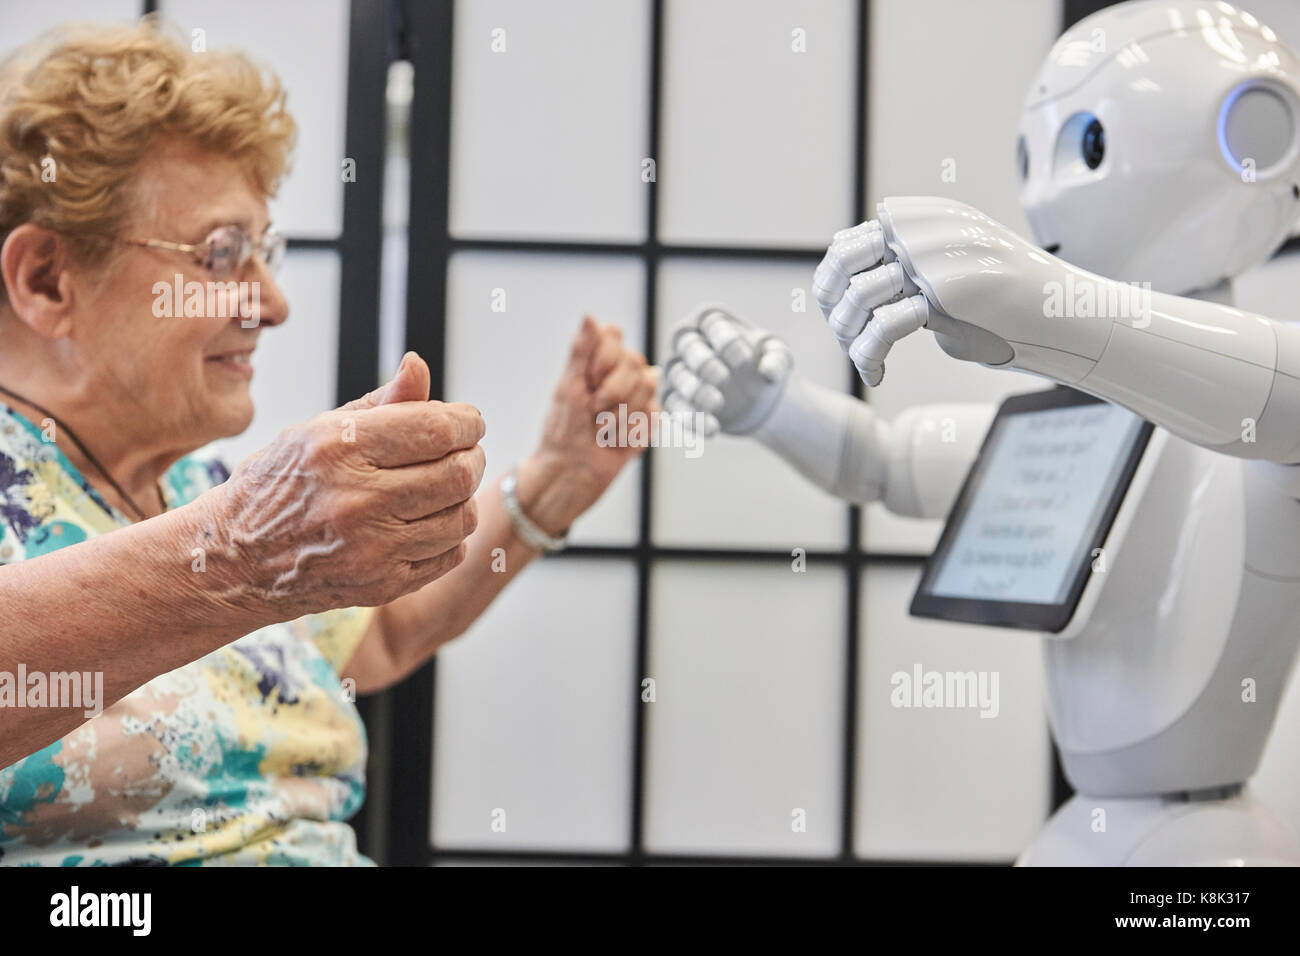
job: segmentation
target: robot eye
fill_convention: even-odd
[[[1087,111],[1080,111],[1071,115],[1059,129],[1050,163],[1052,177],[1078,181],[1096,179],[1096,172],[1103,162],[1105,153],[1105,134],[1103,125],[1096,115]]]
[[[1105,152],[1105,133],[1102,124],[1094,117],[1084,131],[1081,143],[1082,158],[1089,169],[1095,170],[1102,162]]]
[[[1017,164],[1021,180],[1023,181],[1027,179],[1029,168],[1029,159],[1026,142],[1023,135],[1019,137],[1017,144]]]

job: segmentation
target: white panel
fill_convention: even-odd
[[[3,22],[3,30],[0,34],[0,58],[55,26],[72,21],[133,21],[141,15],[142,7],[140,0],[45,0],[40,3],[6,2],[0,16]]]
[[[645,236],[647,189],[641,174],[649,127],[649,3],[644,0],[549,0],[544,4],[520,0],[476,0],[455,5],[450,227],[457,236],[636,240]]]
[[[208,50],[230,45],[245,51],[255,62],[277,74],[288,92],[287,104],[299,127],[292,169],[271,209],[276,223],[285,234],[303,237],[335,237],[341,232],[343,184],[341,173],[345,154],[349,21],[349,0],[222,0],[161,0],[160,10],[189,36],[194,29],[203,29]],[[381,170],[357,169],[357,177],[383,175]]]
[[[661,448],[653,456],[655,499],[653,535],[656,544],[672,546],[837,549],[846,545],[846,505],[809,484],[783,461],[751,439],[723,436],[703,443],[696,458],[687,456],[688,449]],[[674,258],[663,261],[660,271],[656,341],[660,352],[656,361],[662,364],[675,326],[702,301],[720,302],[745,321],[779,334],[790,346],[796,359],[796,373],[828,387],[843,389],[853,368],[828,330],[808,289],[812,267],[801,263],[694,260]],[[802,297],[806,312],[793,312],[797,292]]]
[[[488,428],[483,444],[488,459],[488,478],[501,473],[536,448],[553,391],[584,313],[623,329],[625,345],[643,349],[644,270],[639,258],[462,252],[452,257],[449,275],[446,348],[446,400],[470,402],[481,410]],[[571,537],[575,543],[627,544],[635,541],[638,522],[640,461],[624,469],[596,506],[575,524]],[[504,298],[505,312],[492,311],[497,289]]]
[[[1018,177],[1015,160],[1021,108],[1031,82],[1061,28],[1061,4],[1050,0],[878,0],[871,4],[869,74],[867,195],[872,208],[882,198],[894,195],[942,195],[968,202],[1014,230],[1029,235],[1028,225],[1017,201]]]
[[[670,0],[666,6],[662,157],[658,170],[661,238],[675,242],[819,247],[837,230],[851,225],[854,170],[852,166],[857,4],[844,0]]]
[[[431,831],[434,844],[441,848],[624,851],[629,847],[635,644],[636,569],[630,561],[545,560],[525,570],[468,633],[439,652],[435,701],[434,784]],[[504,810],[505,832],[493,831],[494,813]]]
[[[649,676],[656,681],[656,700],[648,709],[645,844],[652,851],[670,853],[766,854],[815,857],[837,853],[841,828],[845,576],[839,568],[814,566],[798,574],[785,564],[747,565],[673,561],[657,564],[652,577],[652,640]],[[794,831],[797,810],[806,813],[806,832]]]
[[[211,444],[199,454],[218,454],[232,469],[240,460],[269,443],[281,430],[336,406],[338,319],[340,262],[337,252],[296,249],[287,255],[279,283],[290,306],[289,319],[276,327],[262,327],[253,359],[254,373],[250,390],[256,408],[253,423],[241,436]]]
[[[1030,841],[1049,812],[1051,761],[1039,638],[1027,633],[910,618],[906,612],[920,572],[908,567],[875,566],[864,572],[858,714],[858,766],[855,852],[861,857],[883,859],[1012,860]],[[997,674],[997,691],[986,698],[997,702],[996,716],[982,717],[980,708],[893,707],[896,673],[912,676],[917,665],[924,671]]]

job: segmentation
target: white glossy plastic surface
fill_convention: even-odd
[[[1274,31],[1243,7],[1207,0],[1148,0],[1114,6],[1079,22],[1059,39],[1030,88],[1020,126],[1029,159],[1020,197],[1040,245],[1060,244],[1059,255],[1083,268],[1120,280],[1150,282],[1154,289],[1178,293],[1207,288],[1266,259],[1290,232],[1300,205],[1292,190],[1300,171],[1300,62]],[[1266,165],[1252,156],[1235,156],[1226,130],[1249,101],[1242,92],[1267,88],[1289,122],[1282,154]],[[1104,129],[1104,156],[1094,169],[1082,160],[1081,141],[1093,117]]]
[[[1021,866],[1300,866],[1300,838],[1284,819],[1248,789],[1225,800],[1185,801],[1156,798],[1106,799],[1076,795],[1058,811],[1016,863]]]

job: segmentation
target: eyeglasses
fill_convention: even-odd
[[[227,279],[239,274],[250,261],[254,253],[259,255],[268,271],[274,276],[282,265],[288,240],[272,226],[267,228],[260,239],[255,239],[242,226],[227,225],[216,228],[201,244],[187,244],[155,239],[144,240],[103,237],[133,245],[177,251],[190,255],[196,263],[206,269],[217,279]]]

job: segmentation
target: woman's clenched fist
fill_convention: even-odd
[[[479,445],[486,427],[474,406],[428,401],[429,372],[421,358],[408,352],[395,379],[369,395],[285,430],[270,445],[241,462],[227,481],[205,495],[219,549],[236,565],[245,600],[257,609],[264,604],[280,621],[337,607],[381,605],[418,588],[452,569],[465,558],[465,539],[477,526],[474,496],[485,470],[485,456]]]

